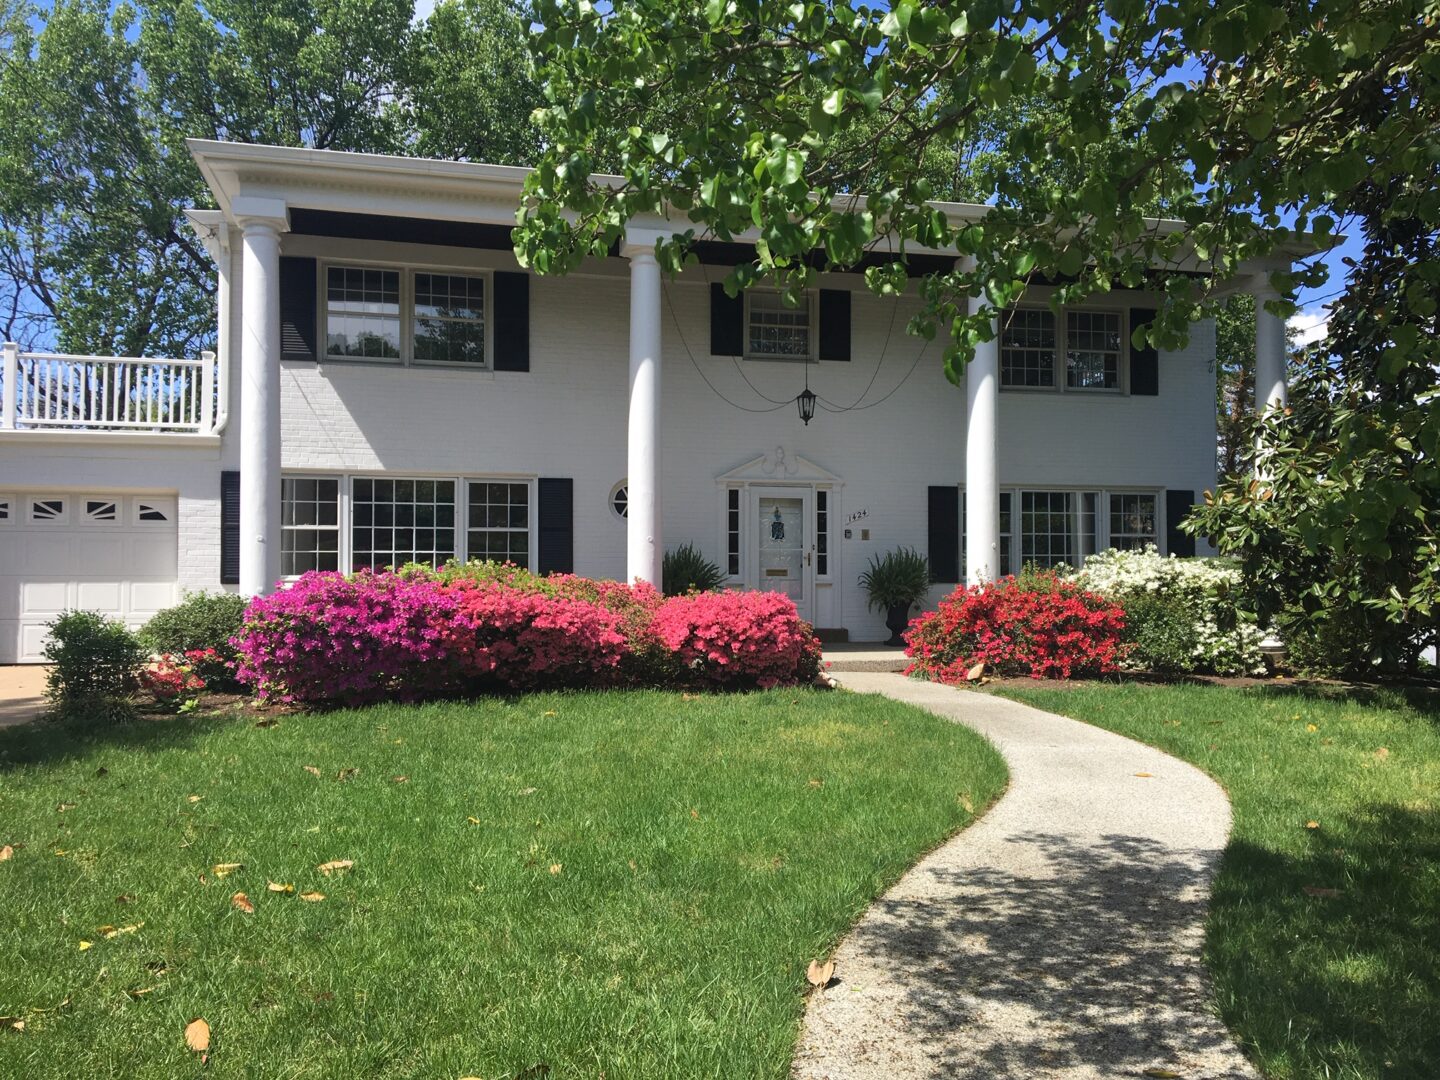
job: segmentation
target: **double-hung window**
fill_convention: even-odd
[[[437,566],[457,556],[455,520],[455,480],[369,478],[356,477],[351,484],[351,565],[353,569],[381,569],[413,562]]]
[[[1137,549],[1156,544],[1158,540],[1156,495],[1152,493],[1110,493],[1109,498],[1109,546],[1122,550]]]
[[[788,306],[780,291],[755,289],[746,291],[746,357],[757,359],[804,361],[814,360],[816,354],[815,295],[807,293],[796,307]]]
[[[324,477],[286,477],[281,481],[281,574],[290,578],[311,571],[335,571],[339,569],[339,524],[338,509],[339,479]]]
[[[489,361],[489,341],[487,321],[488,275],[362,266],[330,265],[325,267],[325,337],[327,357],[453,367],[485,368]]]
[[[1000,364],[1001,386],[1010,389],[1053,389],[1120,392],[1123,386],[1123,363],[1126,327],[1124,313],[1115,310],[1063,309],[1059,318],[1049,307],[1020,307],[1006,310],[1000,317]]]

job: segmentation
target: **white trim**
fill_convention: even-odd
[[[316,261],[316,311],[318,342],[317,359],[320,364],[339,363],[416,368],[440,371],[494,372],[494,269],[445,263],[427,263],[414,261],[335,257],[318,257]],[[331,268],[391,271],[399,274],[399,356],[394,358],[328,353],[328,272]],[[480,364],[457,362],[419,360],[414,357],[415,299],[415,278],[418,273],[475,278],[483,281],[484,362]]]
[[[77,495],[46,492],[26,493],[23,519],[26,524],[47,526],[68,525],[72,516],[72,507]],[[42,516],[37,518],[35,514],[35,504],[45,502],[60,502],[61,509],[57,516],[51,517]]]
[[[116,447],[123,446],[171,447],[189,449],[218,449],[223,441],[219,435],[204,435],[181,432],[165,433],[134,433],[119,431],[91,431],[44,429],[24,429],[20,430],[0,430],[0,443],[15,443],[87,445]]]

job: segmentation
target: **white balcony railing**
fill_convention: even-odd
[[[137,433],[213,434],[216,430],[218,373],[215,354],[206,350],[199,359],[126,358],[21,352],[14,343],[5,343],[0,371],[0,431],[115,431]]]

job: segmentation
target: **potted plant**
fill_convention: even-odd
[[[859,577],[859,584],[868,592],[870,608],[886,611],[886,625],[892,636],[884,643],[891,646],[904,645],[900,635],[908,627],[910,610],[926,597],[931,581],[927,558],[912,548],[901,547],[872,557],[868,569]]]

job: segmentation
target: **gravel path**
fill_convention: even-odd
[[[1198,770],[1159,751],[1093,727],[985,694],[904,679],[896,674],[844,673],[836,676],[850,690],[881,693],[964,723],[993,740],[1011,768],[1009,791],[981,820],[919,863],[865,915],[837,952],[836,982],[810,998],[793,1071],[802,1080],[949,1078],[956,1080],[1072,1080],[1177,1075],[1189,1080],[1256,1077],[1213,1011],[1210,984],[1199,957],[1208,889],[1229,829],[1229,803],[1220,787]]]

